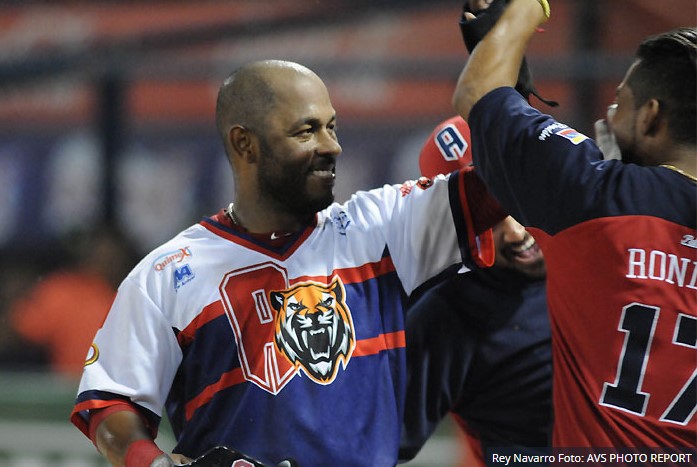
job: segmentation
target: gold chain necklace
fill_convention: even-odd
[[[233,223],[234,224],[241,227],[242,225],[239,219],[234,210],[234,203],[230,203],[227,212],[228,216]]]
[[[242,229],[246,230],[242,224],[234,208],[234,203],[230,203],[226,213],[227,215],[233,223],[235,225]],[[280,238],[287,237],[293,234],[293,232],[282,232],[278,233],[276,232],[272,232],[269,236],[270,241],[276,240]]]
[[[661,164],[658,166],[663,167],[672,170],[690,179],[695,182],[697,182],[697,177],[694,176],[672,165],[666,164]]]

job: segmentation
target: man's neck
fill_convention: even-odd
[[[697,181],[697,150],[693,146],[688,148],[682,148],[677,152],[676,157],[673,157],[661,163],[661,166],[674,170],[695,181]]]
[[[257,204],[252,207],[250,203],[243,201],[239,202],[231,203],[229,210],[232,209],[232,217],[235,222],[246,229],[249,233],[290,232],[298,231],[305,227],[312,218],[306,219],[300,219],[287,211],[280,211]]]

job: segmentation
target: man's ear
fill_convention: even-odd
[[[232,150],[232,154],[240,157],[247,162],[255,162],[257,157],[255,135],[242,125],[234,125],[228,132],[228,142]]]
[[[663,121],[665,117],[662,111],[660,103],[656,98],[649,99],[639,110],[639,119],[638,123],[641,134],[652,136],[654,137],[664,123]]]

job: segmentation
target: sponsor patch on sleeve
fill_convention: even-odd
[[[571,128],[566,128],[554,133],[557,135],[565,138],[572,142],[575,146],[587,139],[588,137],[581,133]]]

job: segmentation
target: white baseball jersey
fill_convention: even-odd
[[[345,204],[336,203],[316,215],[314,222],[277,250],[234,228],[223,211],[189,228],[146,256],[123,282],[108,317],[97,334],[83,374],[72,420],[83,432],[87,430],[89,411],[125,400],[135,405],[156,426],[165,408],[178,440],[176,451],[194,458],[215,445],[227,445],[270,464],[291,457],[303,466],[396,464],[405,384],[404,297],[420,284],[450,267],[470,262],[467,223],[463,173],[357,193]]]

